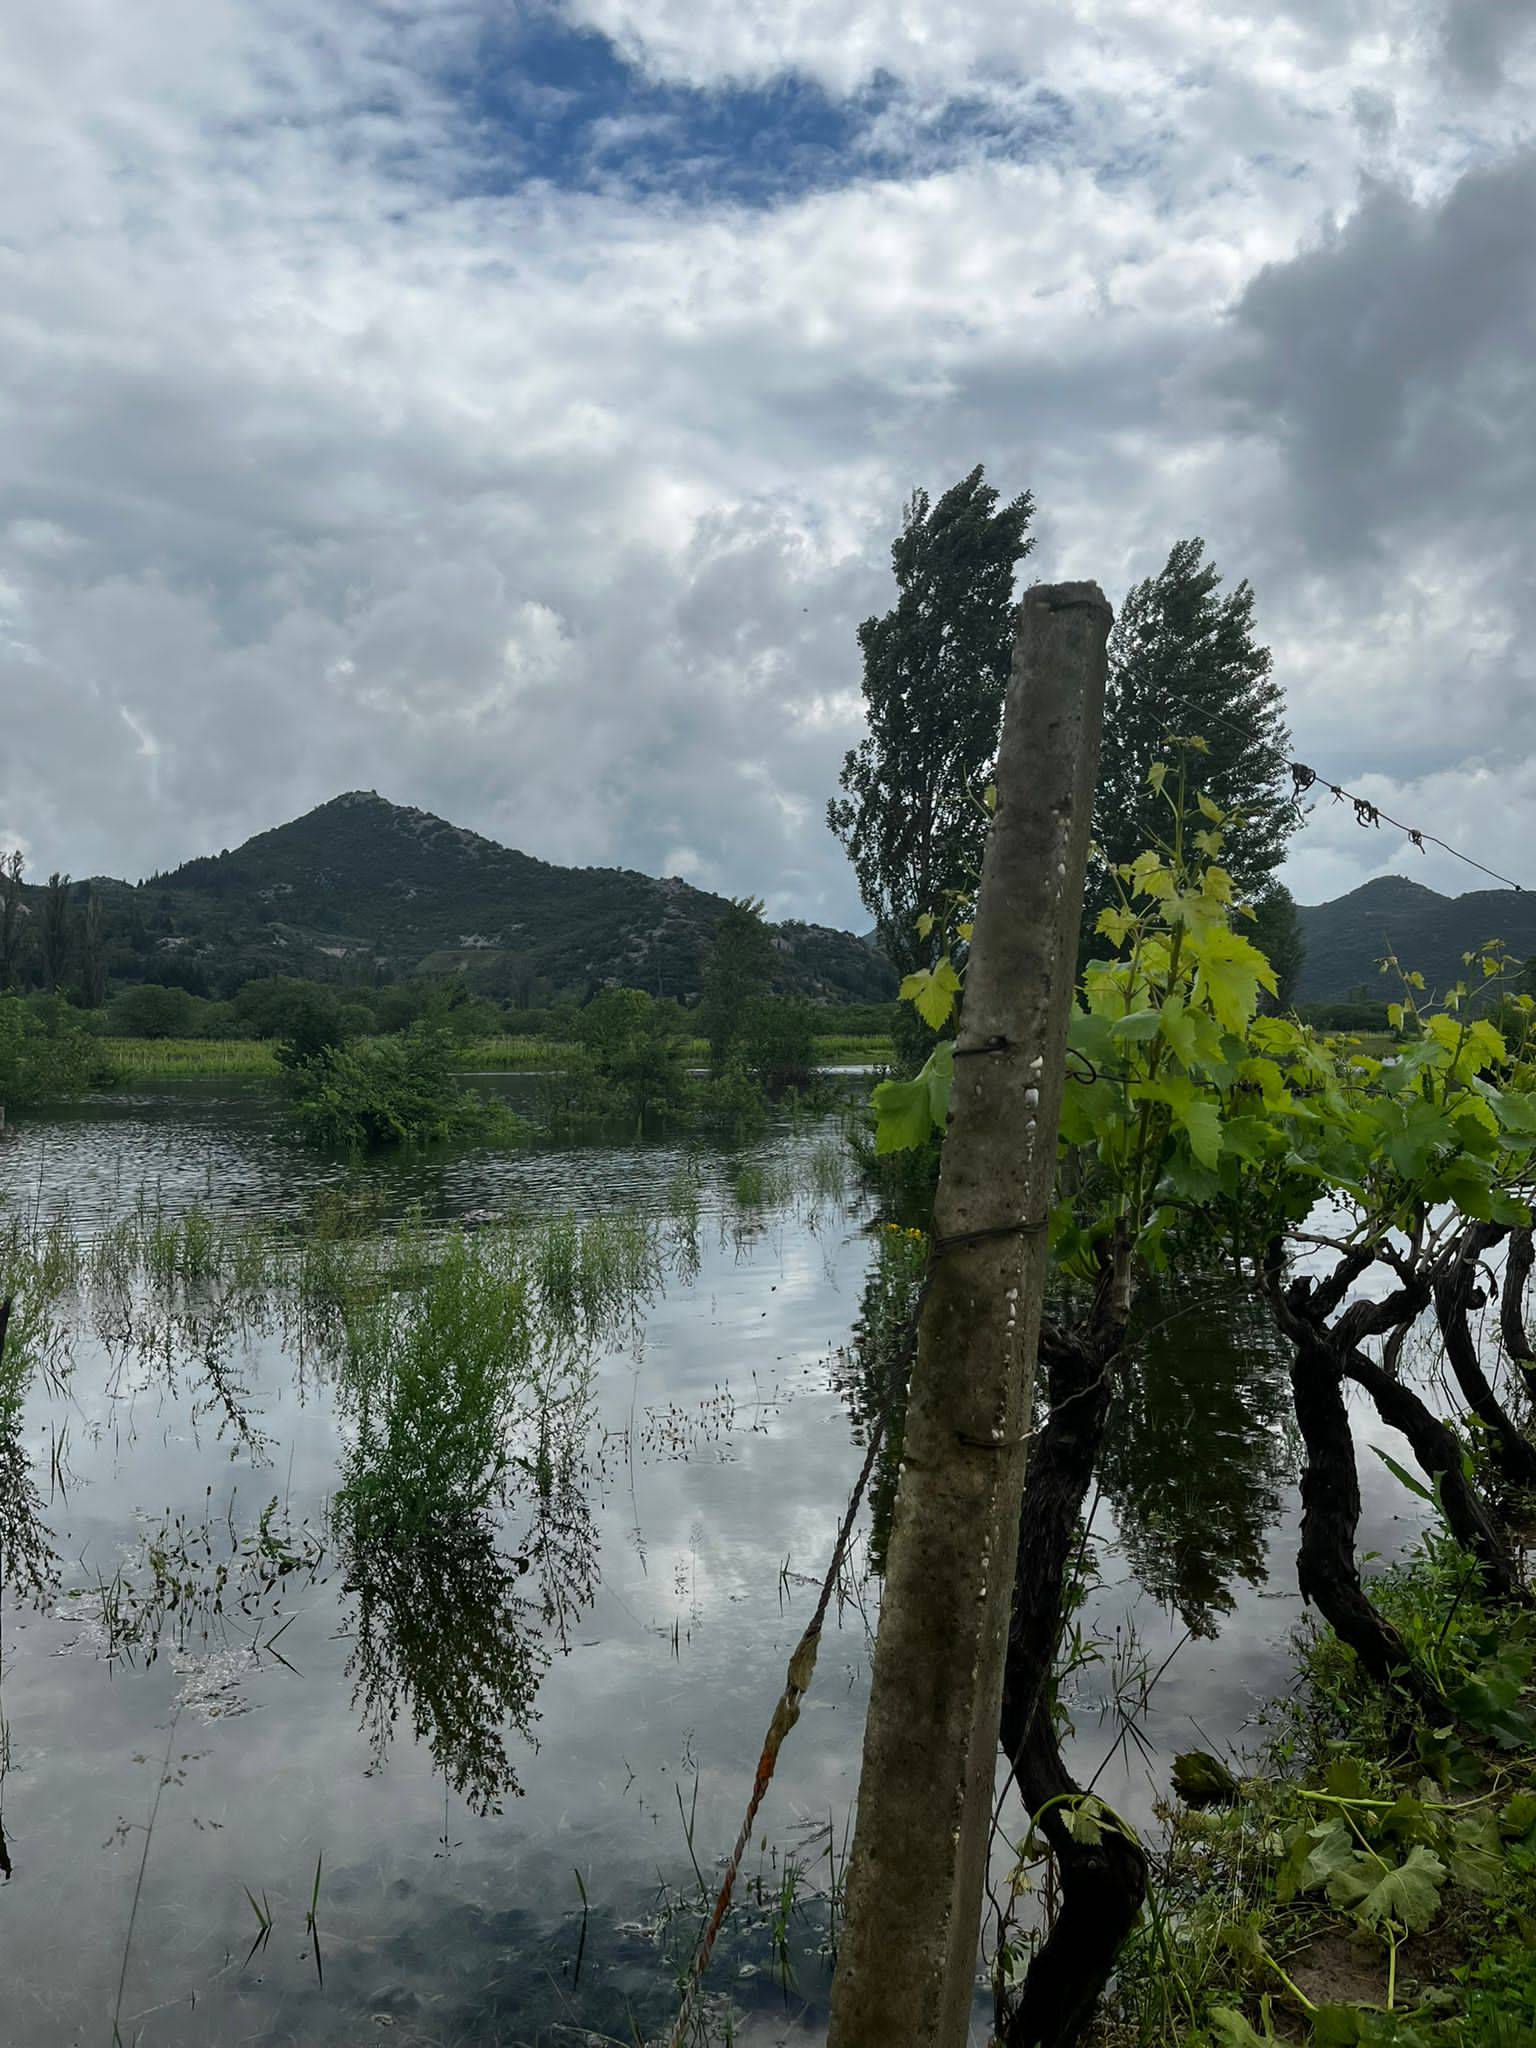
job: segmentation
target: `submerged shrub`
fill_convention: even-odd
[[[467,1088],[456,1075],[454,1044],[448,1033],[419,1023],[397,1037],[326,1046],[308,1056],[287,1062],[295,1116],[302,1135],[319,1144],[351,1149],[469,1137],[513,1137],[523,1126],[508,1108]]]

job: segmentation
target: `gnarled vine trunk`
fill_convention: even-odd
[[[1385,1687],[1400,1685],[1427,1707],[1439,1707],[1438,1696],[1415,1665],[1403,1637],[1365,1595],[1354,1551],[1361,1506],[1354,1442],[1342,1391],[1343,1367],[1327,1337],[1304,1327],[1295,1335],[1296,1355],[1290,1372],[1296,1413],[1307,1454],[1300,1482],[1302,1513],[1297,1569],[1298,1583],[1304,1599],[1317,1607],[1343,1642],[1353,1649],[1370,1676]]]
[[[1536,1401],[1536,1357],[1525,1324],[1524,1303],[1527,1284],[1536,1256],[1536,1234],[1529,1225],[1511,1230],[1500,1294],[1500,1326],[1506,1353],[1521,1372],[1528,1396]]]
[[[1449,1363],[1469,1410],[1486,1429],[1498,1464],[1510,1483],[1526,1490],[1536,1490],[1536,1447],[1524,1436],[1503,1405],[1483,1369],[1469,1319],[1477,1291],[1478,1264],[1482,1254],[1504,1235],[1504,1226],[1477,1223],[1465,1231],[1450,1261],[1436,1276],[1433,1293],[1436,1316]]]
[[[1048,1372],[1049,1416],[1032,1447],[1020,1520],[1017,1569],[1009,1634],[1000,1733],[1025,1804],[1056,1858],[1062,1902],[1054,1926],[1032,1960],[1020,1996],[1001,2024],[1005,2048],[1075,2048],[1091,2021],[1121,1945],[1146,1896],[1146,1861],[1140,1846],[1106,1817],[1093,1841],[1068,1826],[1069,1812],[1083,1795],[1060,1755],[1052,1695],[1052,1675],[1063,1629],[1066,1583],[1079,1538],[1080,1518],[1099,1455],[1111,1402],[1113,1370],[1123,1342],[1122,1327],[1101,1326],[1090,1335],[1042,1332],[1041,1355]]]
[[[1431,1411],[1417,1393],[1356,1348],[1346,1357],[1346,1374],[1369,1394],[1382,1420],[1405,1436],[1422,1470],[1435,1483],[1447,1523],[1457,1541],[1477,1559],[1485,1592],[1492,1598],[1523,1603],[1529,1598],[1519,1581],[1513,1555],[1486,1502],[1465,1472],[1460,1444],[1453,1431]]]

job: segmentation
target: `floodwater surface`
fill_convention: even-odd
[[[65,1302],[68,1343],[32,1372],[19,1432],[57,1582],[26,1598],[13,1530],[0,1645],[0,2039],[19,2048],[179,2044],[539,2044],[665,2040],[705,1896],[735,1835],[786,1661],[814,1604],[863,1449],[848,1350],[877,1239],[835,1117],[778,1121],[752,1146],[726,1151],[658,1141],[442,1152],[356,1171],[281,1143],[272,1092],[258,1084],[183,1082],[135,1089],[22,1125],[0,1149],[0,1215],[95,1242],[127,1215],[145,1236],[192,1211],[288,1227],[297,1261],[330,1196],[366,1201],[388,1254],[367,1298],[388,1304],[406,1263],[504,1241],[492,1219],[639,1218],[655,1272],[559,1343],[536,1336],[544,1424],[515,1421],[511,1477],[424,1544],[378,1475],[430,1457],[438,1412],[380,1416],[294,1299],[194,1278],[173,1314],[132,1288]],[[1296,1507],[1282,1365],[1259,1324],[1218,1287],[1169,1298],[1105,1460],[1087,1617],[1104,1648],[1073,1683],[1076,1769],[1132,1819],[1150,1824],[1176,1750],[1254,1742],[1256,1713],[1290,1672]],[[812,1692],[782,1755],[711,1978],[717,2038],[816,2041],[823,2028],[879,1589],[862,1535],[833,1599]],[[1390,1552],[1414,1526],[1413,1503],[1365,1448],[1363,1546]],[[1118,1713],[1157,1674],[1130,1741]],[[531,1083],[498,1083],[520,1105]]]

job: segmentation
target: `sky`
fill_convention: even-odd
[[[0,846],[20,845],[34,870],[137,877],[239,841],[350,788],[375,788],[554,862],[633,867],[767,900],[772,915],[867,924],[824,808],[862,724],[856,625],[894,600],[888,548],[914,486],[937,494],[980,461],[1001,491],[1036,495],[1031,579],[1097,578],[1113,601],[1197,533],[1229,581],[1250,580],[1302,760],[1536,887],[1536,0],[565,0],[57,0],[0,11]],[[1483,878],[1325,801],[1296,840],[1286,878],[1305,903],[1394,871],[1455,894]]]

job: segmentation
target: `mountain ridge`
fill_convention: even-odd
[[[1376,966],[1385,955],[1394,954],[1404,969],[1422,972],[1431,992],[1443,991],[1465,974],[1464,955],[1491,939],[1503,939],[1517,960],[1536,954],[1536,892],[1508,889],[1471,890],[1455,897],[1443,895],[1405,875],[1375,877],[1346,894],[1323,904],[1296,907],[1306,951],[1295,991],[1298,1002],[1344,999],[1363,986],[1369,998],[1387,1000],[1394,992]]]
[[[617,981],[686,1000],[698,992],[706,953],[729,900],[676,877],[656,878],[618,867],[561,867],[414,806],[399,805],[371,790],[353,789],[217,854],[196,857],[136,885],[100,879],[110,971],[115,980],[174,979],[201,992],[224,993],[244,979],[270,971],[354,983],[420,973],[462,972],[479,991],[514,1001],[584,993]],[[777,988],[821,1000],[880,1001],[895,993],[895,977],[884,959],[851,933],[790,919],[772,927]]]

